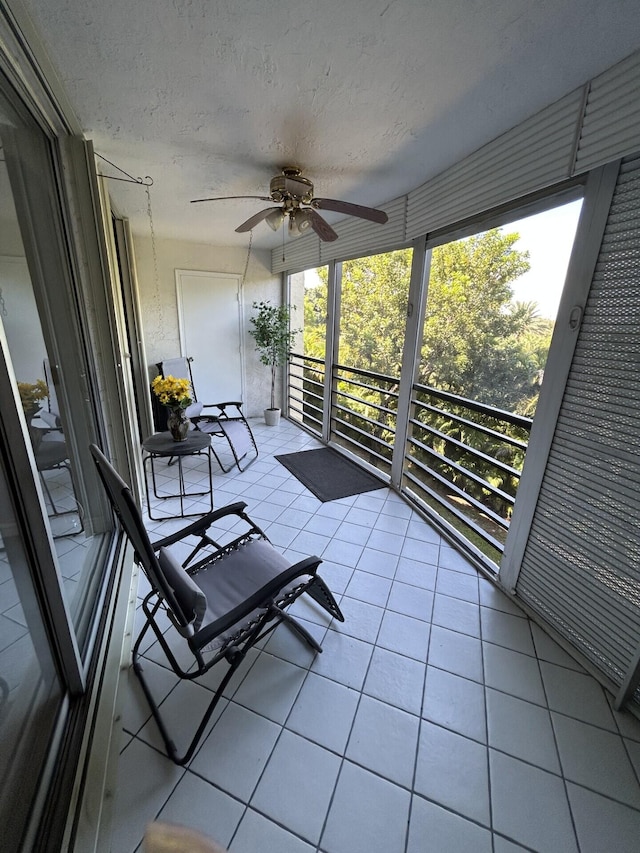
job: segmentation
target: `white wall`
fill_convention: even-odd
[[[43,361],[47,355],[38,312],[25,257],[9,257],[0,255],[0,288],[6,315],[2,319],[16,376],[17,381],[31,383],[45,379]]]
[[[2,163],[0,169],[0,293],[2,297],[0,308],[6,312],[2,319],[17,380],[31,383],[44,378],[43,362],[46,352],[40,321],[24,251],[6,168]]]
[[[243,276],[248,252],[245,248],[214,246],[177,240],[155,238],[158,276],[156,281],[151,238],[134,234],[134,249],[139,288],[144,340],[151,376],[156,374],[153,368],[156,362],[180,355],[180,347],[175,277],[175,269],[186,269],[237,274]],[[249,416],[261,415],[265,407],[269,405],[269,382],[268,369],[259,363],[255,351],[253,338],[248,335],[249,321],[253,301],[269,300],[278,305],[281,297],[281,277],[270,272],[271,252],[264,250],[252,250],[241,296],[241,308],[245,372],[244,412]]]

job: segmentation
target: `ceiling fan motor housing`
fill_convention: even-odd
[[[277,202],[288,198],[292,198],[303,203],[309,203],[313,196],[313,183],[299,174],[291,174],[299,170],[286,170],[288,171],[271,179],[270,186],[270,191],[272,199]]]

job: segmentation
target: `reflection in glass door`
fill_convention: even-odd
[[[111,526],[100,507],[97,489],[91,490],[82,458],[92,437],[93,412],[88,404],[85,373],[79,347],[75,307],[63,274],[58,233],[53,221],[57,204],[53,182],[47,179],[50,168],[49,145],[40,132],[7,102],[3,102],[0,92],[0,223],[0,287],[2,295],[0,316],[31,445],[39,487],[63,585],[66,602],[80,646],[87,640],[104,566],[104,529]],[[46,214],[49,233],[38,233],[35,238],[31,229],[40,225]]]
[[[2,846],[4,850],[18,849],[51,739],[62,696],[62,691],[28,565],[26,551],[8,488],[4,468],[0,467],[0,824],[2,828]]]
[[[61,155],[53,142],[0,75],[0,819],[2,851],[60,849],[87,722],[88,701],[101,651],[100,620],[110,612],[108,571],[113,567],[113,520],[88,447],[101,433],[90,342],[104,316],[82,291],[74,273],[58,180]],[[84,204],[82,213],[94,217],[93,207]]]

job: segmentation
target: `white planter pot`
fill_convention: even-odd
[[[280,419],[281,410],[277,408],[275,409],[269,409],[264,409],[264,414],[265,422],[267,426],[278,426]]]

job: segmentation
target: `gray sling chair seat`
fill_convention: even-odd
[[[305,592],[340,623],[345,620],[331,592],[316,571],[321,560],[313,556],[292,564],[272,546],[264,533],[245,513],[246,503],[238,502],[211,512],[180,530],[154,543],[149,538],[129,488],[99,449],[91,444],[91,451],[112,507],[135,551],[136,559],[152,588],[141,603],[146,620],[133,646],[133,665],[161,734],[169,757],[180,766],[190,761],[224,689],[250,649],[283,621],[317,652],[322,652],[320,644],[285,610]],[[192,680],[207,673],[213,666],[224,661],[228,667],[205,712],[186,751],[180,755],[167,730],[144,674],[140,658],[141,643],[149,630],[153,632],[175,674],[181,679]],[[170,634],[188,647],[193,657],[193,664],[185,669],[179,664],[167,638]],[[215,522],[222,522],[220,533],[211,531]],[[165,637],[166,621],[166,616],[172,626]],[[222,544],[213,537],[218,536],[226,541]]]
[[[243,414],[241,401],[230,401],[204,404],[198,401],[191,368],[192,357],[181,357],[158,362],[156,366],[162,376],[172,375],[178,378],[189,378],[194,402],[186,409],[186,414],[197,429],[212,436],[226,439],[234,459],[234,464],[243,472],[258,456],[258,448],[250,426]],[[212,440],[211,450],[223,472],[228,473],[234,465],[225,467],[217,453]]]

